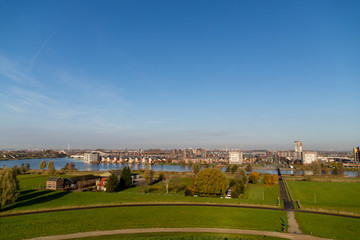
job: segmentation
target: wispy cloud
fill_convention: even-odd
[[[32,58],[27,69],[27,71],[30,71],[35,63],[36,60],[43,49],[51,39],[55,36],[56,32],[55,32],[51,34],[46,40],[43,44],[37,51]]]
[[[23,84],[35,86],[41,86],[41,83],[35,79],[27,73],[22,70],[22,68],[17,65],[14,61],[12,61],[5,57],[0,55],[0,75],[2,75],[8,79],[19,84]]]

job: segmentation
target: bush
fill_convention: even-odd
[[[187,196],[194,196],[194,194],[195,190],[193,188],[187,187],[184,192],[184,195]]]
[[[260,178],[260,174],[257,172],[253,172],[250,174],[249,181],[249,182],[254,184],[258,183],[258,182]]]

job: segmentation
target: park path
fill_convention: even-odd
[[[285,185],[282,178],[280,169],[278,167],[279,184],[280,192],[280,196],[284,204],[284,209],[287,213],[288,232],[290,233],[301,234],[302,232],[300,229],[298,224],[295,218],[295,216],[294,212],[295,208],[292,201],[289,198],[286,189]]]
[[[153,233],[214,233],[237,234],[254,235],[267,236],[271,237],[284,238],[294,240],[327,240],[324,238],[316,237],[309,235],[276,232],[264,231],[249,230],[235,229],[213,228],[141,228],[137,229],[123,229],[103,231],[82,232],[78,233],[59,235],[40,237],[29,239],[30,240],[58,240],[79,238],[114,235],[125,234]]]
[[[295,218],[295,216],[294,211],[287,211],[288,230],[289,233],[293,233],[300,234],[303,232],[300,229],[298,224]]]

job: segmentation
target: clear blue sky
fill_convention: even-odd
[[[354,1],[166,1],[0,1],[0,148],[66,148],[68,143],[74,148],[151,148],[183,148],[188,147],[262,149],[293,149],[293,140],[303,140],[304,149],[349,150],[360,144],[360,1]]]

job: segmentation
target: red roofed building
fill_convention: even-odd
[[[105,186],[107,178],[101,178],[101,180],[99,181],[97,181],[96,187],[97,185],[97,190],[103,191],[107,191],[106,190]]]

